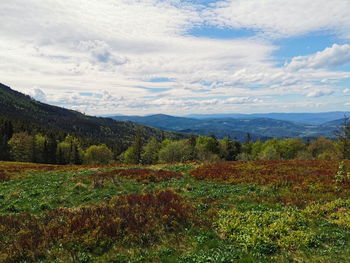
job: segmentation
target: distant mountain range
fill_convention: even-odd
[[[268,118],[272,119],[289,121],[302,123],[306,124],[319,125],[328,122],[341,119],[346,115],[349,116],[350,112],[337,111],[335,112],[309,113],[271,113],[239,114],[195,114],[184,116],[184,117],[200,119],[211,119],[226,118],[245,119]]]
[[[34,124],[44,128],[69,134],[74,134],[81,137],[87,138],[91,141],[123,146],[130,144],[137,129],[141,130],[146,141],[149,137],[178,139],[188,137],[188,133],[203,135],[215,135],[219,138],[229,137],[244,141],[248,132],[253,139],[266,139],[274,137],[282,138],[289,137],[301,137],[308,138],[321,136],[334,137],[334,132],[343,122],[344,112],[312,113],[282,113],[260,114],[241,114],[195,115],[191,118],[187,117],[178,117],[161,114],[146,116],[111,116],[107,118],[88,116],[76,111],[50,105],[36,101],[28,96],[16,91],[5,85],[0,84],[0,118],[6,118],[21,122],[23,127]]]
[[[295,119],[299,116],[299,120],[303,120],[298,122],[265,117],[254,117],[261,114],[251,115],[248,116],[243,114],[238,114],[236,118],[223,115],[219,117],[203,118],[198,118],[177,117],[161,114],[145,116],[112,116],[113,119],[127,121],[171,131],[192,133],[202,135],[208,135],[215,134],[219,139],[227,136],[243,141],[249,133],[253,139],[261,138],[266,139],[275,137],[279,138],[296,137],[310,138],[322,136],[329,137],[334,137],[335,130],[342,124],[344,113],[337,112],[325,113],[323,117],[321,113],[315,114],[314,113],[308,114],[283,114],[279,115],[291,119]],[[265,114],[269,116],[278,116],[277,112],[272,114]],[[321,122],[322,119],[327,121],[320,124],[314,124]],[[332,116],[339,119],[332,121]],[[305,123],[309,118],[311,123]],[[314,115],[314,119],[310,118]]]
[[[0,118],[6,118],[20,124],[20,126],[28,130],[29,125],[37,125],[32,129],[39,130],[48,130],[52,133],[58,132],[62,133],[71,134],[88,139],[90,141],[100,143],[106,143],[110,145],[114,145],[122,148],[131,143],[135,134],[137,129],[141,131],[146,140],[151,137],[162,138],[170,138],[174,139],[187,137],[187,135],[172,132],[162,131],[156,128],[148,127],[138,124],[123,121],[119,121],[107,118],[88,116],[76,111],[54,106],[39,102],[28,96],[14,90],[7,86],[0,83]]]

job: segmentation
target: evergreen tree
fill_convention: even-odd
[[[350,159],[350,125],[349,118],[348,116],[344,116],[344,119],[343,124],[338,130],[336,133],[337,138],[338,137],[341,149],[343,159]]]
[[[135,158],[134,159],[137,164],[141,163],[142,147],[143,145],[142,132],[140,128],[139,127],[136,131],[135,137],[133,142],[132,146],[134,149]]]

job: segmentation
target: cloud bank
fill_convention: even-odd
[[[350,9],[350,2],[344,0],[326,1],[322,0],[302,1],[273,1],[243,0],[219,1],[206,5],[196,1],[164,0],[73,0],[64,2],[56,0],[15,0],[0,2],[0,16],[5,23],[0,23],[0,81],[28,94],[39,100],[93,114],[123,113],[128,114],[143,114],[160,112],[174,114],[214,112],[294,111],[297,104],[304,107],[327,104],[339,105],[345,87],[342,83],[350,78],[350,71],[335,68],[348,65],[350,61],[350,45],[345,43],[350,37],[350,19],[346,11]],[[312,54],[292,57],[283,65],[275,54],[280,48],[275,40],[324,30],[336,35],[339,42]],[[235,36],[225,39],[217,37],[191,35],[191,29],[212,26],[219,30],[226,28],[252,31],[254,35],[249,37]]]

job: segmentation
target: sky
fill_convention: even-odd
[[[43,102],[76,110],[91,115],[122,114],[131,115],[142,115],[160,113],[178,115],[205,113],[312,112],[339,111],[350,111],[350,0],[201,0],[14,0],[8,1],[0,0],[0,82]]]

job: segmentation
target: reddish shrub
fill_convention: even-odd
[[[194,219],[194,209],[182,197],[168,190],[155,193],[130,195],[113,198],[108,204],[77,208],[77,209],[60,208],[47,212],[41,217],[25,214],[0,216],[0,260],[13,262],[17,262],[25,260],[34,261],[45,255],[47,250],[58,244],[69,251],[80,249],[91,251],[95,249],[108,249],[113,242],[135,242],[145,245],[149,245],[153,242],[167,233],[181,230],[192,223]]]
[[[0,182],[1,182],[5,181],[10,180],[11,176],[6,172],[2,170],[0,170]]]
[[[310,201],[316,201],[320,198],[329,198],[332,196],[346,196],[350,191],[350,182],[341,185],[341,191],[339,191],[339,186],[334,179],[338,168],[338,162],[333,160],[290,160],[288,161],[263,161],[241,162],[222,162],[205,165],[196,169],[191,172],[192,176],[200,180],[207,180],[233,184],[242,183],[261,185],[267,185],[274,188],[283,188],[287,191],[281,191],[278,196],[273,197],[278,201],[288,204],[294,204],[300,206],[304,205]],[[350,161],[347,165],[350,166]]]
[[[93,180],[95,185],[102,185],[106,182],[111,182],[115,183],[118,176],[129,178],[141,183],[157,182],[169,180],[173,178],[179,178],[183,175],[180,173],[164,170],[156,170],[136,168],[130,169],[121,169],[100,173],[96,173],[92,175]]]

